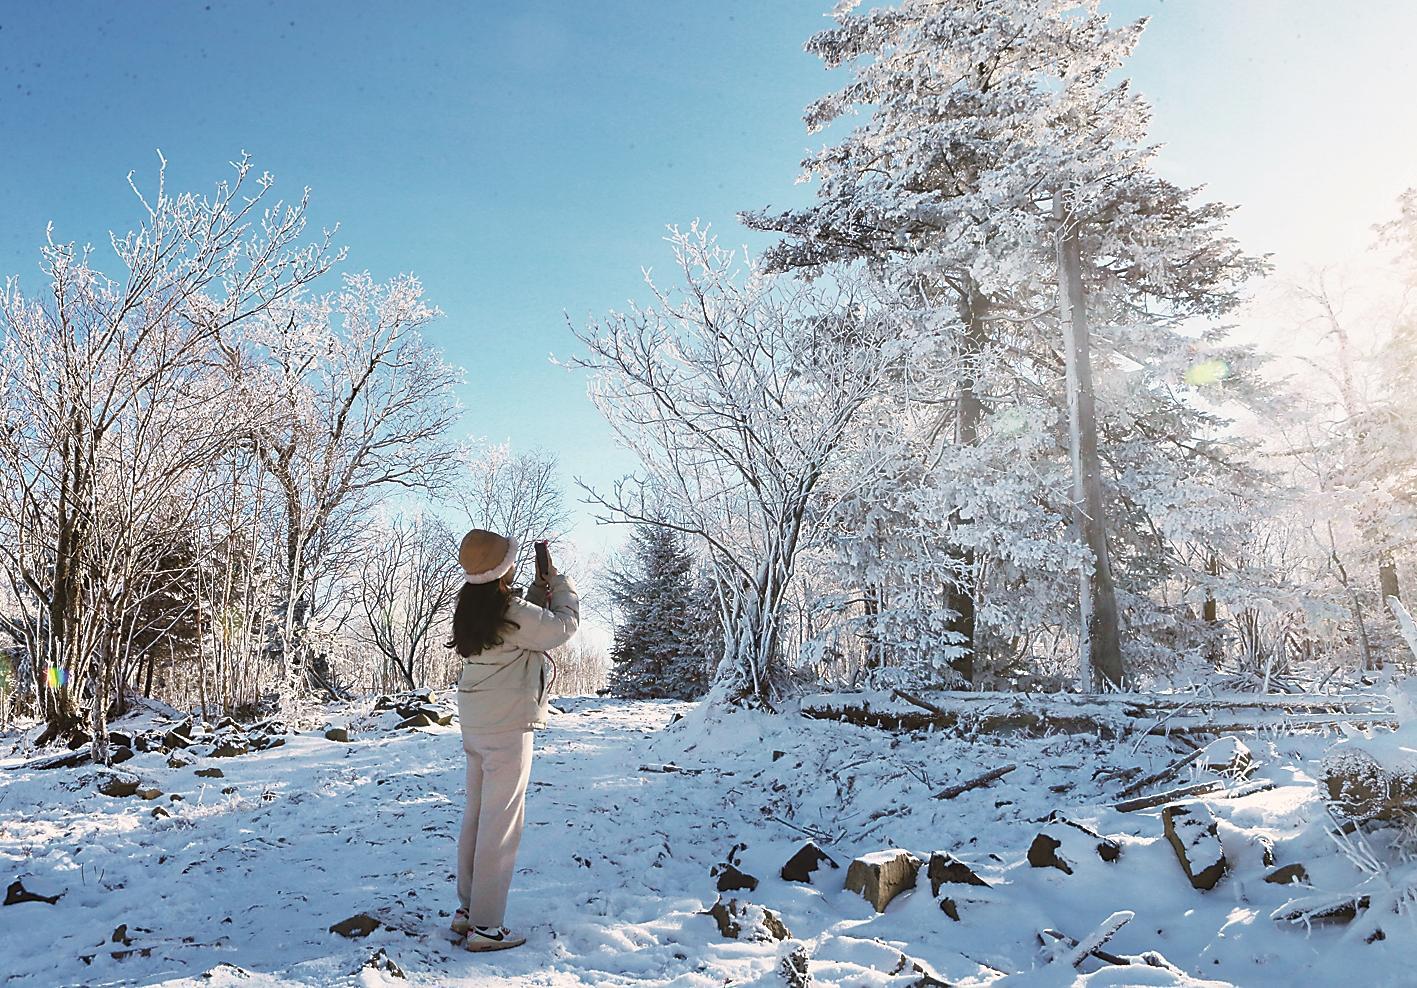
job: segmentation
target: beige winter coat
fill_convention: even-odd
[[[545,727],[549,700],[549,684],[546,653],[568,641],[576,632],[579,620],[579,599],[571,580],[559,573],[552,580],[549,606],[542,606],[544,590],[534,587],[526,599],[512,598],[506,614],[507,623],[501,631],[502,643],[477,655],[465,658],[458,685],[459,715],[463,731],[489,733]]]

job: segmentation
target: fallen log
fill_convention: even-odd
[[[1343,815],[1355,820],[1409,820],[1417,815],[1417,758],[1380,760],[1370,752],[1353,744],[1348,744],[1331,751],[1323,760],[1323,780],[1330,804]]]
[[[1125,782],[1137,775],[1143,770],[1138,766],[1127,766],[1111,769],[1099,769],[1094,772],[1093,780],[1111,781],[1115,780]]]
[[[1307,729],[1339,728],[1344,725],[1360,730],[1381,727],[1395,730],[1399,725],[1396,717],[1385,716],[1363,717],[1350,717],[1338,715],[1297,715],[1281,719],[1231,723],[1182,723],[1171,725],[1158,725],[1148,730],[1147,735],[1166,736],[1197,734],[1221,734],[1244,733],[1278,729],[1288,731]]]
[[[802,716],[897,731],[947,730],[990,733],[1020,733],[1037,736],[1061,733],[1094,734],[1102,738],[1155,735],[1187,740],[1187,736],[1253,732],[1268,729],[1291,730],[1332,729],[1343,723],[1357,727],[1396,727],[1395,717],[1374,702],[1324,700],[1278,701],[1228,699],[1215,702],[1192,696],[1172,701],[1121,694],[1096,695],[941,692],[927,696],[897,688],[865,695],[822,694],[803,701]],[[1216,721],[1217,712],[1225,712],[1224,722]],[[1150,727],[1137,722],[1155,720]]]
[[[1247,783],[1225,793],[1225,798],[1233,800],[1243,798],[1257,793],[1275,789],[1279,785],[1275,781],[1267,779],[1259,779]]]
[[[13,771],[26,770],[50,770],[60,768],[73,768],[91,760],[91,744],[86,742],[75,750],[63,752],[59,754],[39,757],[17,765],[7,766],[7,770]]]
[[[802,715],[814,719],[832,720],[894,731],[910,731],[967,729],[984,733],[1021,733],[1031,735],[1058,734],[1094,734],[1107,739],[1120,738],[1126,731],[1120,713],[1116,724],[1093,716],[1054,714],[1044,710],[1027,709],[991,710],[987,709],[952,711],[941,708],[942,714],[925,710],[873,709],[868,706],[843,705],[818,707],[803,706]]]
[[[1216,781],[1210,781],[1131,800],[1124,801],[1114,804],[1113,808],[1119,812],[1131,812],[1163,805],[1184,798],[1214,792],[1223,788],[1223,783]]]
[[[1270,916],[1272,920],[1294,923],[1331,922],[1342,923],[1351,922],[1361,913],[1370,907],[1370,896],[1355,892],[1343,893],[1321,893],[1292,899],[1283,906],[1271,912]]]
[[[1392,709],[1385,702],[1386,698],[1379,695],[1374,697],[1326,698],[1322,699],[1256,698],[1252,700],[1236,699],[1220,699],[1214,700],[1191,698],[1185,703],[1175,703],[1162,699],[1138,700],[1128,705],[1137,709],[1164,711],[1189,706],[1201,710],[1248,710],[1290,713],[1303,712],[1323,714],[1388,713]]]
[[[1018,767],[1011,763],[996,768],[963,783],[948,787],[935,794],[932,798],[937,799],[952,799],[969,790],[987,785],[1013,771]]]

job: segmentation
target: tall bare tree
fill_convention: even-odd
[[[903,355],[890,316],[864,285],[842,270],[830,284],[814,285],[784,276],[739,275],[733,256],[696,225],[670,237],[684,285],[675,292],[653,287],[654,307],[612,314],[604,323],[579,332],[590,353],[581,363],[596,373],[593,396],[619,436],[640,458],[648,476],[624,480],[611,491],[591,495],[613,521],[667,526],[701,539],[714,566],[725,638],[717,683],[730,701],[771,704],[789,688],[788,665],[781,651],[781,617],[799,553],[810,543],[835,487],[821,483],[834,464],[854,418]]]
[[[332,687],[320,669],[310,630],[318,609],[318,582],[353,573],[358,530],[373,499],[386,490],[423,490],[449,478],[455,450],[446,435],[458,412],[451,390],[461,375],[424,342],[418,330],[439,314],[424,301],[420,282],[406,275],[382,286],[365,274],[346,276],[343,290],[333,298],[302,299],[271,312],[246,353],[234,355],[240,379],[253,400],[267,399],[250,436],[263,467],[274,482],[281,507],[283,599],[277,638],[286,670],[282,703],[291,704],[313,687]]]
[[[465,450],[460,457],[459,473],[451,488],[453,499],[460,505],[470,526],[493,530],[516,538],[519,543],[517,566],[521,573],[530,573],[535,540],[546,539],[554,546],[560,541],[568,524],[559,477],[559,461],[555,454],[538,449],[515,453],[506,443]]]
[[[428,656],[435,625],[450,609],[460,585],[454,534],[440,520],[427,514],[410,518],[400,517],[375,529],[372,544],[361,571],[360,596],[365,625],[361,635],[388,661],[409,690],[428,679]]]
[[[306,223],[306,196],[290,204],[273,201],[270,175],[253,176],[249,158],[235,163],[235,176],[207,196],[168,193],[164,161],[152,196],[133,187],[143,214],[137,229],[110,239],[120,274],[105,275],[91,251],[50,239],[41,254],[48,285],[43,296],[28,297],[12,279],[0,296],[0,403],[4,417],[0,461],[7,482],[0,485],[0,548],[9,580],[26,607],[26,650],[50,736],[71,733],[79,727],[81,698],[88,696],[96,759],[106,759],[106,719],[126,625],[164,552],[157,547],[184,525],[178,492],[231,432],[233,419],[214,410],[229,406],[221,375],[211,373],[211,356],[237,328],[291,298],[334,263],[328,238],[298,247]]]

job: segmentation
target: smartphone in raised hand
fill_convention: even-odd
[[[543,583],[547,580],[550,567],[550,560],[548,540],[539,540],[534,543],[535,553],[536,580]]]

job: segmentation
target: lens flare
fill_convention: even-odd
[[[68,679],[68,675],[67,670],[56,666],[51,666],[47,668],[47,681],[50,689],[59,689],[67,685]]]
[[[1212,386],[1220,383],[1230,376],[1231,368],[1225,360],[1218,358],[1212,358],[1194,364],[1185,371],[1184,379],[1187,384],[1199,387]]]

